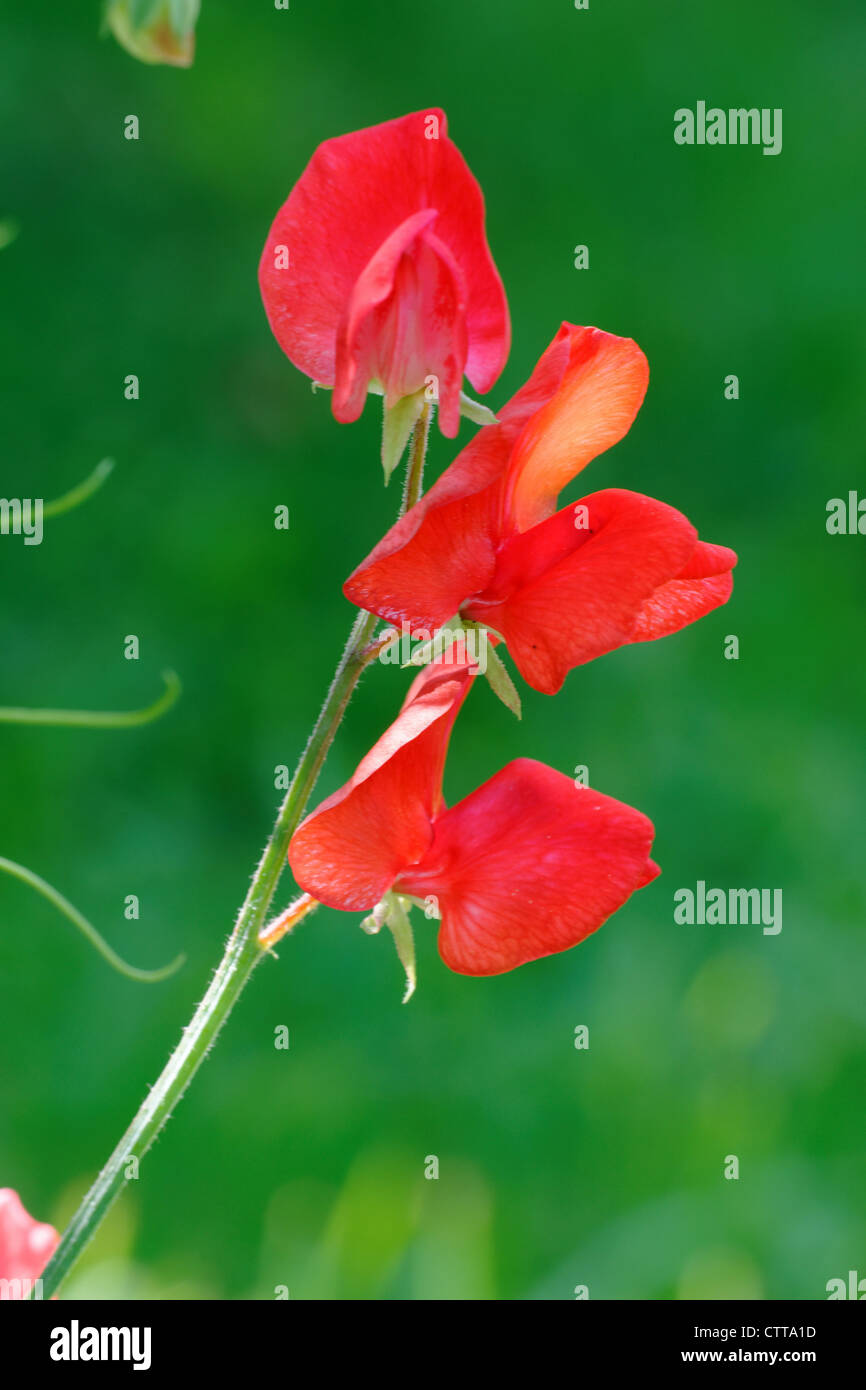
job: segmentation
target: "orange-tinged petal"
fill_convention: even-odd
[[[568,355],[556,393],[529,419],[515,447],[510,463],[505,503],[507,523],[522,532],[555,512],[558,494],[592,459],[618,442],[627,433],[639,409],[647,389],[649,369],[645,355],[633,340],[610,334],[593,327],[578,327],[564,322],[552,346],[567,343]]]
[[[414,507],[394,525],[343,585],[347,599],[391,622],[407,622],[412,629],[433,630],[455,614],[465,599],[486,588],[494,574],[496,549],[500,542],[503,487],[512,450],[527,422],[556,393],[568,360],[568,337],[560,330],[539,360],[530,378],[498,413],[498,422],[482,428]]]

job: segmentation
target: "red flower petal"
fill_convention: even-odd
[[[407,621],[412,628],[434,629],[453,615],[465,600],[488,588],[495,570],[495,553],[504,536],[536,513],[547,516],[556,491],[598,452],[614,443],[627,429],[646,390],[647,362],[632,340],[564,323],[541,357],[525,386],[498,413],[499,424],[484,427],[415,507],[397,523],[344,584],[344,593],[352,602],[393,622]]]
[[[673,508],[643,495],[611,488],[584,498],[515,539],[503,550],[493,590],[465,607],[467,615],[500,631],[520,672],[531,686],[547,694],[557,693],[570,670],[631,640],[638,614],[659,587],[681,573],[696,547],[696,532],[686,518]],[[575,520],[588,520],[587,528],[575,526]]]
[[[406,621],[412,629],[434,630],[455,614],[466,598],[485,589],[492,580],[501,526],[502,491],[511,452],[527,422],[557,391],[569,357],[568,337],[561,329],[537,364],[528,381],[498,414],[498,423],[482,428],[417,504],[397,522],[344,584],[344,593],[351,602],[392,622]]]
[[[403,397],[423,389],[430,373],[438,380],[441,428],[451,438],[459,429],[460,393],[467,351],[464,278],[446,245],[428,231],[437,214],[435,209],[428,209],[407,218],[375,253],[353,288],[338,330],[333,413],[340,422],[348,423],[360,417],[370,382],[387,383],[385,403],[390,410]]]
[[[628,642],[665,635],[708,612],[730,596],[733,551],[699,544],[694,528],[678,511],[653,499],[622,490],[604,490],[552,516],[546,515],[560,487],[593,456],[622,436],[639,406],[648,380],[645,357],[631,340],[564,323],[524,387],[500,413],[500,424],[483,428],[423,499],[399,521],[345,583],[344,592],[352,602],[390,621],[433,631],[458,611],[501,632],[524,678],[538,690],[555,694],[570,669]],[[575,507],[593,505],[588,531],[575,527]],[[536,512],[546,519],[522,529]]]
[[[599,927],[638,888],[652,880],[660,870],[648,857],[654,832],[652,823],[637,810],[586,787],[578,787],[565,775],[541,763],[525,759],[515,761],[436,820],[433,842],[421,863],[401,874],[397,888],[417,897],[437,896],[442,922],[439,939],[440,954],[451,970],[470,975],[496,975],[538,958],[571,948]]]
[[[726,547],[699,541],[690,560],[678,577],[658,588],[639,610],[630,641],[654,640],[673,633],[728,601],[733,588],[732,570],[737,564],[737,554]]]
[[[0,1279],[29,1281],[36,1280],[42,1273],[60,1239],[57,1231],[49,1224],[36,1222],[28,1213],[14,1189],[0,1189]],[[27,1290],[23,1289],[22,1296],[26,1296]]]
[[[407,622],[413,631],[422,629],[433,631],[455,614],[468,593],[484,589],[493,577],[495,564],[494,521],[498,509],[501,468],[499,441],[487,434],[500,426],[485,427],[424,497],[397,522],[342,586],[349,601],[392,622]]]
[[[578,327],[564,322],[553,344],[568,348],[557,390],[528,421],[515,447],[509,467],[506,506],[510,526],[522,532],[554,513],[559,492],[593,459],[616,443],[627,433],[645,396],[649,371],[645,356],[635,342],[592,327]]]
[[[445,114],[433,108],[326,141],[321,144],[273,222],[261,259],[258,275],[267,316],[280,346],[298,368],[325,385],[335,385],[341,365],[341,409],[352,419],[364,365],[375,359],[389,374],[383,383],[392,396],[402,381],[417,379],[418,362],[394,358],[394,344],[371,351],[369,309],[377,302],[369,286],[358,288],[362,275],[379,287],[388,282],[397,295],[409,294],[424,312],[409,351],[423,341],[437,358],[421,375],[445,373],[439,395],[451,395],[450,375],[459,366],[480,393],[489,390],[503,368],[511,341],[506,297],[485,238],[483,195],[460,152],[448,137]],[[421,278],[421,293],[399,258],[388,271],[395,234],[399,242],[408,222],[434,212],[435,232],[416,237],[416,272]],[[358,331],[363,318],[369,319],[361,337],[344,331],[339,354],[337,336],[350,318]],[[456,333],[450,352],[442,351],[446,324],[454,323]],[[465,330],[461,339],[464,313],[456,313],[454,296],[457,283],[465,300]],[[288,248],[289,267],[278,268],[277,247]],[[376,325],[387,334],[394,331],[394,313]],[[405,323],[410,307],[396,318]]]
[[[423,670],[413,683],[397,719],[363,759],[350,781],[307,816],[291,840],[288,859],[299,887],[327,905],[346,910],[370,910],[390,888],[403,867],[421,858],[432,838],[432,822],[441,807],[442,772],[452,725],[476,671],[456,644],[443,658]]]

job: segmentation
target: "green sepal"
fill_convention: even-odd
[[[400,461],[410,438],[419,419],[425,403],[423,390],[402,398],[390,409],[384,405],[381,457],[386,487],[395,468]]]
[[[412,928],[405,906],[407,900],[394,895],[391,901],[391,907],[385,922],[393,936],[398,956],[406,974],[406,986],[402,1002],[406,1004],[415,991],[417,983],[416,953]]]
[[[460,415],[479,425],[484,426],[498,423],[498,419],[488,407],[474,400],[461,391],[460,396]]]
[[[420,645],[412,654],[408,662],[402,663],[401,669],[408,667],[422,667],[428,665],[432,660],[448,651],[456,639],[464,635],[465,629],[459,619],[452,619],[443,624],[438,630],[437,635]]]
[[[387,926],[393,937],[398,956],[406,975],[406,986],[402,1003],[406,1003],[415,991],[417,980],[416,957],[413,933],[407,910],[412,904],[411,898],[398,896],[395,892],[387,892],[371,913],[362,920],[361,927],[368,935],[378,934],[383,926]]]
[[[489,639],[489,635],[485,633],[486,660],[484,673],[494,693],[518,719],[522,719],[522,709],[519,693],[507,669],[495,648]]]

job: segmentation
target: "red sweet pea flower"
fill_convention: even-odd
[[[360,416],[371,383],[384,390],[386,407],[424,388],[427,377],[437,378],[442,432],[453,438],[459,425],[461,384],[465,373],[479,393],[491,389],[509,355],[510,329],[505,294],[486,241],[482,192],[457,148],[448,137],[445,113],[433,108],[323,142],[274,220],[260,263],[260,287],[269,323],[283,351],[302,372],[333,389],[333,413],[339,422],[352,422]]]
[[[458,649],[448,656],[424,669],[414,682],[397,719],[361,763],[351,780],[307,817],[292,838],[288,858],[299,886],[323,903],[342,910],[371,911],[388,892],[437,902],[440,917],[439,952],[450,969],[468,975],[492,975],[572,947],[598,928],[638,888],[652,880],[660,870],[649,858],[654,826],[642,813],[588,788],[576,786],[565,774],[526,758],[511,763],[450,810],[444,806],[440,784],[452,725],[477,670]]]
[[[28,1214],[15,1191],[9,1188],[0,1190],[0,1278],[3,1297],[23,1299],[28,1295],[31,1283],[41,1275],[59,1240],[58,1232],[50,1225],[37,1222]]]
[[[588,462],[625,436],[642,402],[649,377],[645,356],[632,340],[565,323],[543,355],[528,382],[499,413],[499,423],[482,428],[427,494],[395,525],[343,586],[348,599],[392,622],[406,621],[413,629],[435,629],[458,612],[500,632],[526,682],[545,693],[556,693],[570,669],[629,642],[649,640],[672,633],[728,600],[736,556],[730,549],[701,542],[689,521],[671,506],[619,488],[595,493],[557,512],[557,494]]]

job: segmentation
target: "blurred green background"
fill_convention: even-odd
[[[437,959],[434,925],[417,921],[421,988],[407,1008],[391,943],[362,935],[356,917],[320,912],[260,970],[184,1102],[66,1289],[70,1296],[271,1298],[280,1284],[295,1298],[568,1299],[584,1283],[593,1298],[823,1297],[827,1279],[866,1269],[864,1185],[864,538],[826,535],[826,501],[865,484],[861,447],[863,252],[854,203],[862,184],[864,13],[859,3],[597,4],[580,13],[566,0],[442,0],[435,6],[293,0],[291,8],[204,0],[192,70],[145,68],[98,32],[98,5],[0,7],[0,214],[21,228],[2,252],[2,496],[58,496],[110,454],[116,472],[82,509],[47,524],[42,546],[0,538],[0,703],[129,709],[155,698],[167,665],[184,679],[183,701],[158,724],[119,732],[0,728],[1,851],[55,882],[135,963],[157,966],[182,949],[189,963],[170,983],[143,987],[114,976],[50,907],[13,880],[0,880],[0,1185],[16,1186],[34,1215],[63,1224],[163,1064],[215,964],[276,809],[274,765],[295,763],[352,618],[339,584],[390,523],[398,496],[381,488],[376,400],[356,427],[341,427],[272,341],[259,300],[255,268],[270,221],[320,139],[437,103],[486,193],[490,243],[510,296],[515,347],[491,404],[517,389],[564,317],[637,338],[651,361],[650,394],[627,440],[593,464],[571,495],[614,484],[652,493],[685,511],[707,539],[732,545],[741,556],[731,605],[672,639],[623,650],[573,673],[555,701],[525,689],[522,726],[481,687],[455,727],[445,795],[454,801],[517,755],[589,770],[592,784],[651,815],[662,876],[579,949],[489,981],[455,977]],[[697,103],[784,108],[784,152],[674,145],[673,111]],[[784,931],[674,924],[673,891],[701,879],[712,886],[783,888]],[[386,666],[364,679],[319,786],[335,790],[395,713],[408,682]],[[292,509],[288,534],[271,524],[277,503]],[[430,477],[452,456],[436,435]],[[121,137],[128,113],[141,120],[137,144]],[[740,376],[740,400],[723,399],[726,374]],[[123,399],[128,372],[141,379],[140,401]],[[740,660],[723,659],[725,635],[739,635]],[[128,633],[140,637],[140,661],[122,658]],[[141,920],[124,920],[127,894],[140,896]],[[727,1154],[740,1157],[740,1181],[722,1177]],[[572,267],[577,243],[590,246],[590,269]],[[276,1026],[290,1027],[290,1051],[273,1048]],[[589,1051],[573,1048],[576,1025],[590,1027]],[[439,1182],[424,1180],[426,1156],[439,1156]]]

